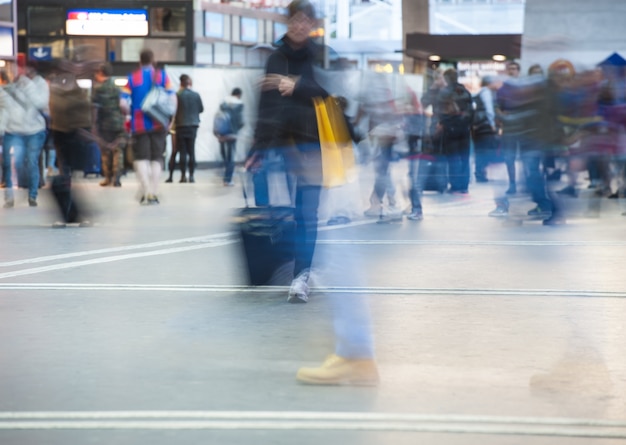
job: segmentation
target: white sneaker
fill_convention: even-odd
[[[498,206],[492,211],[488,213],[488,216],[493,217],[504,217],[508,216],[508,209],[500,206]]]
[[[308,283],[310,272],[309,270],[305,270],[298,275],[292,282],[289,292],[287,301],[290,303],[307,303],[308,301],[309,288]]]
[[[369,217],[379,217],[381,213],[382,209],[382,206],[371,206],[371,207],[364,211],[364,216]]]

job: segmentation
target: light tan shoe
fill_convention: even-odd
[[[298,370],[296,377],[298,381],[309,384],[326,385],[349,385],[376,386],[379,381],[379,375],[375,361],[371,359],[355,360],[347,359],[331,353],[320,367],[316,368],[302,368]]]

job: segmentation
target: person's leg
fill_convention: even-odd
[[[158,189],[161,179],[163,160],[164,160],[163,155],[165,151],[167,133],[163,130],[153,132],[149,133],[150,151],[149,185],[150,189],[149,204],[158,204]]]
[[[187,139],[184,133],[183,129],[177,129],[176,138],[176,144],[180,158],[179,166],[181,173],[180,182],[187,182],[187,178],[186,174],[187,170],[187,160],[188,154]]]
[[[234,171],[234,160],[236,144],[236,140],[230,140],[225,142],[226,147],[225,154],[225,161],[224,184],[231,184]]]
[[[537,205],[537,209],[531,210],[532,214],[537,213],[537,216],[544,216],[552,212],[552,204],[547,195],[546,188],[545,176],[542,171],[541,164],[542,153],[538,150],[525,148],[522,152],[522,157],[524,165],[524,169],[531,198]]]
[[[31,135],[25,136],[26,162],[29,180],[28,186],[29,188],[29,204],[35,207],[40,183],[40,157],[45,139],[46,135],[45,130]]]
[[[176,168],[176,156],[178,153],[178,145],[176,142],[176,134],[172,134],[171,141],[172,139],[172,152],[169,159],[168,164],[169,176],[165,182],[173,182],[174,171]]]
[[[296,228],[294,248],[294,279],[290,287],[288,298],[288,302],[293,303],[306,303],[308,300],[308,295],[309,291],[308,284],[317,236],[318,222],[318,210],[321,191],[321,186],[296,186],[296,196],[294,216],[296,223]]]
[[[508,177],[509,187],[507,191],[508,194],[516,194],[516,169],[517,145],[518,144],[517,137],[505,134],[502,138],[502,151],[507,171]]]
[[[8,133],[6,133],[4,137],[3,154],[3,171],[5,183],[5,207],[12,207],[14,204],[14,197],[12,177],[12,153],[13,147],[21,143],[19,136]]]
[[[146,133],[141,133],[133,136],[132,148],[134,153],[134,168],[139,184],[139,191],[140,203],[147,202],[148,195],[150,192],[150,144],[149,135]]]
[[[194,176],[196,164],[195,151],[195,143],[197,131],[197,127],[193,127],[188,138],[187,147],[188,145],[189,159],[189,180],[192,184],[196,181]]]
[[[464,139],[461,143],[459,154],[459,158],[460,162],[459,167],[459,182],[458,186],[460,191],[464,192],[468,190],[470,179],[471,174],[470,161],[470,143],[468,139]]]
[[[409,162],[409,171],[410,185],[409,196],[411,203],[411,212],[408,216],[408,219],[413,220],[422,220],[422,208],[421,197],[423,189],[424,178],[419,173],[419,166],[422,159],[411,159]]]

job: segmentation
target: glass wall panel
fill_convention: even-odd
[[[61,7],[55,7],[33,6],[28,8],[28,22],[29,26],[28,33],[32,36],[43,36],[47,35],[51,36],[64,34],[65,22],[65,10]]]
[[[150,9],[149,13],[150,31],[151,35],[156,36],[184,36],[186,28],[185,25],[185,20],[186,8],[182,7],[155,7]]]
[[[139,62],[139,55],[143,49],[151,49],[154,53],[156,63],[169,63],[176,62],[181,63],[185,62],[185,43],[184,39],[178,39],[174,38],[168,39],[121,38],[110,39],[110,60],[118,62]]]
[[[13,6],[13,0],[0,0],[0,21],[11,22],[13,21],[13,16],[12,12]]]

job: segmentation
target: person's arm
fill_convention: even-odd
[[[496,128],[494,103],[491,90],[487,88],[482,88],[479,94],[482,101],[484,105],[487,118],[491,126],[495,130]]]

